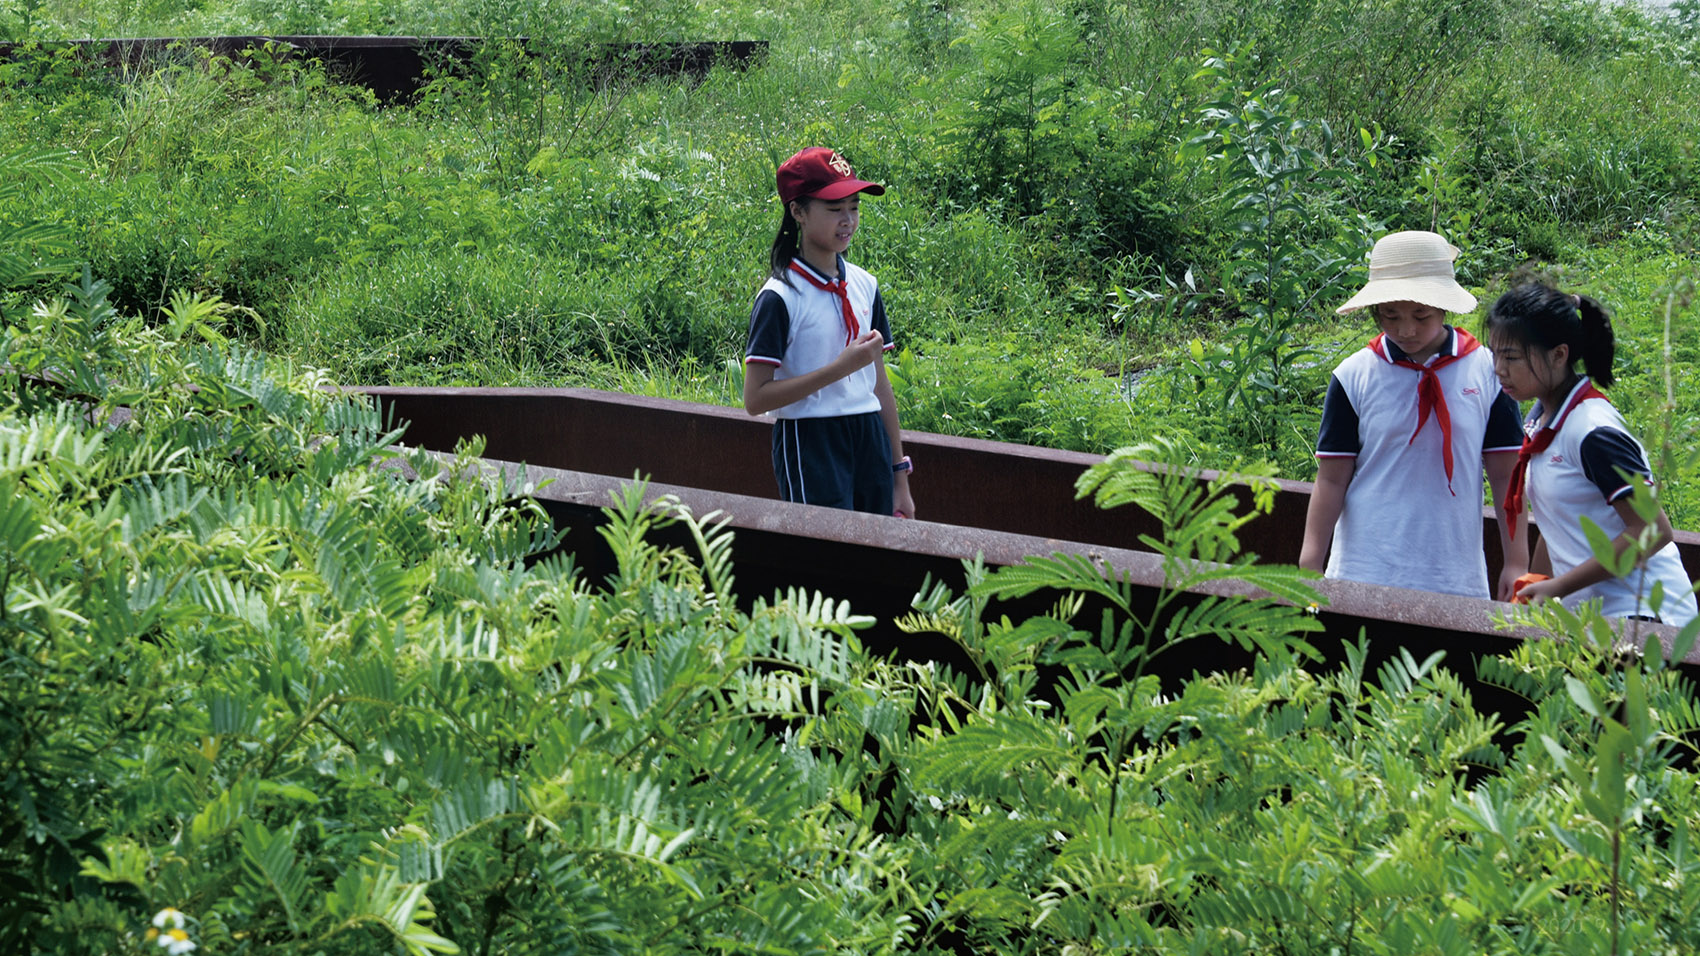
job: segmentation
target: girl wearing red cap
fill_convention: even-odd
[[[1519,401],[1534,399],[1506,507],[1522,512],[1525,496],[1541,533],[1530,567],[1550,578],[1529,583],[1518,596],[1529,601],[1553,597],[1571,608],[1588,599],[1599,600],[1604,615],[1660,620],[1680,627],[1697,616],[1696,600],[1663,509],[1655,514],[1653,539],[1642,561],[1624,577],[1616,577],[1596,559],[1581,520],[1584,516],[1610,536],[1619,553],[1649,526],[1630,503],[1635,484],[1653,482],[1645,450],[1627,430],[1622,416],[1596,386],[1610,386],[1616,343],[1609,316],[1597,301],[1531,282],[1503,294],[1490,310],[1484,329],[1494,349],[1496,372],[1507,393]],[[1656,609],[1651,601],[1654,584],[1662,584],[1663,600]]]
[[[830,149],[812,146],[791,156],[777,170],[777,186],[785,214],[770,253],[770,273],[752,307],[745,363],[744,406],[751,414],[770,414],[775,420],[771,457],[783,500],[884,514],[914,515],[914,503],[908,487],[912,464],[903,453],[899,418],[882,355],[894,346],[877,282],[870,273],[847,262],[843,255],[859,223],[859,195],[883,195],[884,186],[856,178],[848,162]]]
[[[1482,536],[1482,486],[1484,469],[1496,503],[1504,502],[1520,439],[1517,404],[1502,393],[1488,352],[1467,332],[1446,324],[1447,314],[1473,312],[1476,298],[1456,282],[1453,263],[1457,250],[1432,231],[1390,233],[1374,244],[1366,287],[1336,311],[1342,314],[1368,306],[1381,333],[1338,365],[1329,383],[1317,445],[1318,473],[1307,516],[1299,565],[1337,578],[1469,596],[1512,598],[1516,580],[1527,568],[1527,535],[1516,536],[1502,514],[1500,540],[1505,558],[1496,589],[1490,593]]]

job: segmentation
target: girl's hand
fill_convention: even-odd
[[[1502,569],[1499,578],[1496,599],[1502,602],[1512,602],[1519,592],[1516,581],[1527,572],[1528,568],[1507,563]]]
[[[870,329],[859,336],[841,352],[840,361],[847,362],[845,375],[870,364],[880,357],[884,348],[883,338],[878,331]]]
[[[913,497],[908,487],[907,476],[902,476],[894,483],[894,515],[906,518],[915,518],[915,506]]]
[[[1525,585],[1518,591],[1516,596],[1519,602],[1532,604],[1544,599],[1559,599],[1566,593],[1561,589],[1557,579],[1547,579],[1529,583]]]

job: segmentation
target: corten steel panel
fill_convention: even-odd
[[[446,452],[461,438],[485,435],[487,457],[619,477],[641,474],[663,483],[765,498],[776,497],[769,455],[770,423],[733,408],[583,389],[451,388],[368,387],[361,390],[378,398],[397,420],[409,422],[405,443]],[[917,461],[913,484],[919,515],[931,522],[1136,549],[1141,535],[1157,535],[1161,530],[1144,513],[1130,507],[1104,511],[1075,498],[1074,481],[1100,456],[1014,444],[905,431],[905,449]],[[1281,481],[1273,512],[1251,522],[1239,533],[1244,550],[1279,563],[1297,563],[1312,482]],[[1497,576],[1500,558],[1496,518],[1484,507],[1483,538],[1491,575]],[[1700,535],[1680,530],[1676,536],[1691,578],[1700,579]]]
[[[1063,552],[1089,555],[1134,583],[1139,612],[1149,612],[1163,581],[1158,557],[1147,552],[1098,547],[1083,543],[855,513],[654,483],[647,488],[648,500],[670,493],[700,516],[720,510],[733,532],[734,589],[742,606],[792,587],[848,601],[854,611],[875,617],[878,623],[860,636],[872,652],[908,660],[939,661],[971,673],[970,661],[948,641],[935,635],[905,635],[890,622],[911,610],[910,601],[928,578],[945,581],[959,594],[963,585],[962,556],[980,554],[991,567],[1017,564],[1029,555]],[[1317,589],[1329,599],[1317,617],[1326,630],[1309,638],[1330,668],[1344,660],[1344,647],[1367,634],[1369,674],[1402,649],[1421,661],[1436,650],[1446,652],[1446,664],[1470,689],[1478,707],[1514,723],[1528,702],[1475,680],[1474,659],[1483,654],[1503,654],[1522,640],[1545,638],[1529,627],[1503,628],[1495,623],[1506,606],[1487,601],[1342,581],[1321,581]],[[604,520],[601,510],[626,479],[527,466],[528,480],[548,483],[537,495],[566,534],[564,543],[589,581],[599,583],[614,569],[610,552],[596,529]],[[1168,680],[1249,667],[1252,656],[1233,645],[1206,638],[1181,646],[1156,661],[1152,671]],[[1004,614],[1017,621],[1048,610],[1058,595],[1042,592],[1025,600],[993,605],[988,620]],[[1670,647],[1674,628],[1626,623]],[[1103,604],[1088,604],[1075,620],[1083,628],[1096,629]],[[1685,668],[1700,676],[1700,647],[1687,655]],[[1244,585],[1220,585],[1210,593],[1248,593]],[[683,533],[669,536],[671,543],[691,547]],[[521,466],[491,460],[490,465],[514,472]]]
[[[154,63],[174,49],[203,49],[229,57],[270,42],[278,58],[303,57],[321,60],[340,79],[368,87],[384,103],[408,101],[422,89],[428,67],[467,63],[487,38],[442,36],[235,35],[229,36],[88,39],[41,42],[40,49],[69,48],[108,65],[133,69]],[[588,81],[601,85],[619,78],[666,76],[704,77],[715,66],[743,67],[766,56],[768,41],[704,41],[690,42],[607,43],[588,49],[576,45],[564,51],[572,57],[583,58]],[[512,38],[533,55],[549,55],[548,45],[523,37]],[[12,57],[23,45],[0,42],[0,61]]]

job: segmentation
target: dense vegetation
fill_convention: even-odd
[[[991,573],[970,567],[967,595],[927,591],[903,627],[947,634],[973,663],[971,674],[868,657],[852,609],[807,593],[736,603],[727,533],[665,503],[647,509],[634,489],[601,529],[618,563],[606,580],[587,581],[515,484],[416,454],[400,460],[373,409],[280,362],[216,344],[220,309],[189,299],[157,330],[112,309],[104,285],[89,281],[7,329],[0,347],[7,405],[0,420],[0,643],[0,946],[9,952],[497,953],[1067,953],[1686,954],[1700,947],[1696,696],[1650,642],[1648,659],[1608,652],[1586,623],[1548,616],[1569,643],[1532,642],[1482,672],[1527,705],[1515,726],[1481,711],[1441,661],[1398,655],[1374,670],[1362,645],[1337,669],[1307,670],[1308,589],[1299,573],[1237,556],[1230,500],[1111,456],[1081,482],[1102,503],[1144,506],[1164,520],[1164,564],[1175,587],[1238,576],[1290,602],[1190,598],[1145,614],[1085,559],[1057,557]],[[1145,666],[1165,645],[1230,640],[1257,652],[1255,668],[1162,687]],[[1043,588],[1099,597],[1110,613],[1079,622],[1077,596],[1022,624],[991,619],[987,602]],[[657,523],[682,523],[689,545],[661,548],[645,536]]]
[[[1336,666],[1312,654],[1306,576],[1239,555],[1229,497],[1188,495],[1195,468],[1260,455],[1303,477],[1318,388],[1334,354],[1367,332],[1329,314],[1380,229],[1434,225],[1463,247],[1466,280],[1487,295],[1530,258],[1618,307],[1625,368],[1614,396],[1664,457],[1666,504],[1694,525],[1693,453],[1665,436],[1694,413],[1694,335],[1684,335],[1695,193],[1693,23],[1583,2],[1470,2],[1429,10],[1375,0],[1250,4],[1131,2],[738,6],[159,1],[122,7],[35,0],[0,8],[0,30],[27,41],[85,34],[353,31],[527,35],[561,42],[741,35],[773,40],[766,64],[705,79],[586,84],[583,63],[495,46],[468,72],[442,75],[417,105],[391,108],[268,50],[117,77],[50,48],[0,65],[0,487],[0,951],[17,952],[921,953],[1684,954],[1700,951],[1696,695],[1653,642],[1642,656],[1609,649],[1601,621],[1546,611],[1539,621],[1562,638],[1473,664],[1521,710],[1484,714],[1447,661],[1354,646]],[[617,564],[606,580],[581,573],[523,487],[458,460],[399,453],[371,407],[326,387],[338,381],[595,384],[731,402],[745,311],[776,214],[772,166],[801,142],[832,142],[893,191],[870,203],[856,254],[884,278],[905,344],[897,372],[910,426],[1116,452],[1081,478],[1081,493],[1160,516],[1170,596],[1153,615],[1085,560],[1058,556],[994,572],[970,565],[964,594],[926,588],[901,626],[949,638],[973,672],[870,657],[856,638],[868,621],[821,595],[737,596],[726,531],[665,502],[616,501],[601,529]],[[1248,670],[1162,684],[1148,666],[1164,646],[1230,640],[1256,660]],[[1188,584],[1245,580],[1283,602],[1176,597]],[[1052,614],[1009,622],[994,602],[1040,590],[1058,595]],[[1130,456],[1173,461],[1172,475],[1129,467]],[[646,533],[664,523],[690,544],[672,548]]]
[[[536,56],[495,44],[468,70],[442,74],[416,106],[379,109],[363,91],[265,51],[209,63],[185,50],[174,68],[119,76],[50,53],[0,66],[7,149],[67,149],[60,177],[0,212],[0,218],[62,222],[122,307],[147,317],[186,287],[252,310],[238,330],[249,344],[326,368],[339,380],[374,383],[585,384],[733,404],[748,306],[778,217],[771,176],[778,160],[803,143],[832,143],[892,192],[869,204],[853,253],[882,278],[901,342],[899,397],[909,427],[1101,452],[1165,434],[1207,465],[1249,450],[1306,479],[1321,388],[1334,361],[1371,334],[1367,319],[1331,314],[1358,280],[1370,240],[1387,228],[1438,228],[1462,248],[1465,281],[1487,298],[1521,265],[1545,269],[1614,306],[1623,327],[1623,376],[1613,397],[1653,444],[1662,432],[1661,333],[1671,282],[1691,276],[1697,172],[1692,106],[1700,92],[1700,32],[1690,4],[1668,19],[1596,0],[1480,0],[1422,8],[1384,0],[1259,3],[1080,0],[886,0],[821,9],[813,4],[364,3],[357,0],[151,0],[143,5],[36,0],[0,12],[0,32],[23,41],[89,36],[279,32],[526,35]],[[592,78],[583,53],[599,41],[754,37],[772,43],[765,63],[692,79]],[[1693,417],[1695,339],[1675,343],[1679,411]],[[1680,525],[1700,524],[1700,492],[1680,477],[1666,492]]]

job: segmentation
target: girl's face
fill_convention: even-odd
[[[1380,303],[1373,308],[1380,330],[1413,361],[1422,364],[1439,352],[1446,340],[1445,312],[1431,306],[1409,301]]]
[[[1496,335],[1490,343],[1494,361],[1494,370],[1506,394],[1519,402],[1537,398],[1550,405],[1564,396],[1555,394],[1569,381],[1568,346],[1562,344],[1550,350]]]
[[[818,267],[831,262],[846,250],[859,224],[859,193],[842,199],[797,201],[791,204],[791,213],[800,226],[800,244],[803,257]]]

